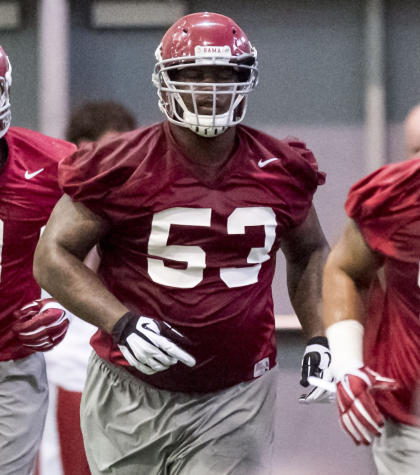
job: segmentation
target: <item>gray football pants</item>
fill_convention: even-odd
[[[48,404],[48,388],[44,357],[42,353],[35,353],[25,358],[0,362],[0,475],[28,475],[34,472],[36,458],[41,440]]]
[[[378,470],[378,475],[420,475],[420,427],[415,427],[387,420],[385,424],[384,432],[380,437],[376,439],[373,445],[373,452],[374,460]]]
[[[90,359],[86,384],[83,394],[81,408],[81,424],[88,461],[93,475],[226,475],[271,475],[271,462],[274,438],[273,419],[276,397],[277,367],[259,378],[215,393],[191,394],[159,390],[139,380],[123,369],[104,361],[94,353]]]

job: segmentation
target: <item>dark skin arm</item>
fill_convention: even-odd
[[[376,253],[368,246],[354,221],[350,220],[339,240],[331,252],[324,270],[323,285],[323,303],[324,309],[323,313],[324,323],[326,328],[331,325],[342,320],[351,319],[364,323],[364,298],[367,291],[378,270],[383,265],[383,256]]]
[[[34,258],[34,275],[39,284],[70,311],[86,321],[110,333],[114,325],[128,310],[120,301],[109,292],[95,273],[82,262],[90,250],[106,234],[109,224],[80,203],[75,203],[65,194],[57,203],[51,215],[44,232],[38,244]]]
[[[329,250],[329,246],[320,226],[316,212],[313,205],[306,219],[301,225],[293,229],[283,238],[281,247],[287,262],[287,282],[289,295],[292,305],[301,324],[307,339],[325,334],[322,322],[321,296],[322,282],[322,272]]]

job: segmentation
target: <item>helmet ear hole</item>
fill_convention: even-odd
[[[244,69],[242,69],[238,71],[238,81],[242,83],[248,82],[251,78],[251,70]]]

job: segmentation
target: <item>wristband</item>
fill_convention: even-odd
[[[126,327],[133,319],[137,319],[138,315],[130,311],[129,311],[123,315],[116,323],[112,329],[111,334],[114,341],[118,343],[120,342]]]
[[[354,319],[347,319],[335,323],[327,328],[326,333],[330,346],[332,362],[331,367],[332,373],[336,379],[340,379],[350,368],[355,369],[363,366],[363,341],[364,327],[360,322]]]
[[[323,346],[327,348],[329,348],[329,345],[327,337],[323,336],[318,336],[310,338],[306,345],[308,346],[314,344],[318,344]]]

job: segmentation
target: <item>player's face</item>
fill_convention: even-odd
[[[239,73],[233,67],[225,66],[192,66],[173,71],[171,79],[178,82],[189,83],[194,83],[190,87],[193,92],[197,92],[195,96],[198,114],[209,115],[213,114],[213,101],[216,100],[216,114],[221,114],[227,112],[231,103],[232,98],[231,94],[219,94],[224,91],[229,92],[233,90],[233,86],[228,84],[239,82]],[[182,99],[190,112],[195,112],[194,107],[192,94],[181,94]],[[214,100],[214,86],[211,84],[217,84],[217,94]],[[209,90],[209,94],[202,93]],[[226,87],[222,86],[226,82]],[[186,89],[185,87],[180,87]]]

